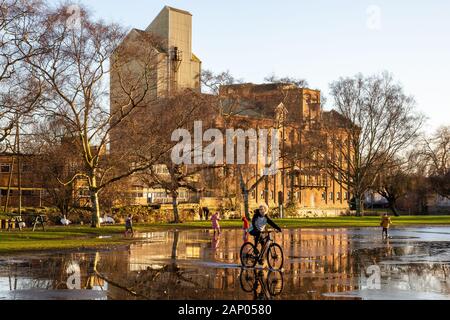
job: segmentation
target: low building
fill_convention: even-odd
[[[1,211],[8,202],[8,207],[19,207],[20,202],[22,207],[38,207],[42,206],[46,195],[42,183],[41,179],[34,169],[34,164],[33,157],[29,155],[22,155],[18,156],[10,153],[2,153],[0,156],[0,199]]]

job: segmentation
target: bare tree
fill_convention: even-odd
[[[427,166],[427,172],[430,182],[430,186],[435,192],[443,197],[450,199],[450,126],[446,126],[438,129],[431,139],[425,139],[422,153]]]
[[[167,153],[159,158],[158,166],[152,166],[138,175],[138,179],[150,188],[158,187],[163,189],[171,196],[172,200],[175,224],[179,222],[178,203],[179,191],[182,189],[198,192],[202,191],[202,186],[200,175],[203,171],[210,169],[212,170],[220,166],[205,164],[194,164],[190,165],[174,163],[171,153]],[[188,131],[193,138],[194,136],[194,122],[201,122],[204,130],[209,126],[213,126],[217,113],[216,104],[218,100],[214,97],[200,94],[192,90],[182,90],[160,103],[164,104],[166,109],[170,109],[170,120],[164,126],[168,132],[173,132],[178,129],[182,128]],[[189,150],[184,150],[188,156],[194,156],[197,146],[194,142]]]
[[[378,175],[372,188],[388,201],[389,207],[394,215],[398,217],[400,214],[397,208],[397,202],[402,198],[412,191],[414,182],[414,168],[415,170],[414,162],[412,161],[415,156],[412,152],[406,159],[402,159],[396,158],[385,164],[384,169]]]
[[[172,146],[168,144],[163,145],[157,139],[168,135],[163,126],[170,119],[165,110],[157,106],[156,91],[158,84],[154,78],[161,59],[160,40],[148,33],[132,32],[126,37],[125,31],[118,24],[108,24],[93,19],[84,7],[79,7],[79,21],[73,21],[72,12],[69,5],[62,5],[46,13],[46,21],[42,26],[38,46],[48,48],[45,54],[28,59],[28,63],[46,83],[50,90],[44,112],[47,117],[61,120],[67,132],[74,137],[75,144],[83,170],[74,175],[69,181],[61,181],[67,185],[80,178],[85,179],[90,193],[92,212],[92,227],[100,227],[99,193],[110,184],[120,181],[155,164],[161,155],[169,151]],[[115,80],[110,82],[113,90],[109,91],[108,79],[113,74]],[[138,121],[142,115],[146,115],[147,122]],[[110,94],[113,106],[109,107],[108,98]],[[112,153],[108,152],[110,147],[114,148]]]
[[[235,78],[228,70],[224,72],[218,73],[217,74],[210,70],[203,70],[201,76],[201,81],[203,89],[202,91],[206,93],[214,94],[215,95],[219,95],[220,87],[224,85],[229,85],[241,83],[244,80]]]
[[[278,83],[289,84],[293,84],[300,88],[307,88],[309,85],[307,81],[308,80],[298,78],[288,77],[290,76],[283,77],[279,77],[274,74],[268,75],[270,76],[265,77],[264,81],[268,83]]]
[[[323,157],[327,168],[355,198],[357,215],[362,215],[361,199],[364,192],[373,184],[376,177],[385,170],[387,164],[402,152],[417,136],[423,124],[424,117],[416,112],[413,98],[404,94],[402,86],[393,81],[392,76],[387,73],[366,77],[360,74],[350,78],[342,78],[331,84],[331,93],[334,99],[336,111],[331,113],[326,121],[323,149]]]
[[[44,5],[38,0],[31,0],[27,1],[19,0],[1,0],[0,3],[0,150],[6,148],[12,150],[11,142],[8,139],[13,131],[19,124],[23,125],[25,121],[24,117],[30,115],[31,111],[39,104],[43,87],[42,83],[31,75],[33,71],[26,67],[26,60],[41,53],[40,49],[29,44],[29,40],[35,37],[37,28],[41,20],[40,13]]]
[[[203,167],[199,167],[194,170],[190,170],[185,166],[177,165],[170,161],[166,164],[157,166],[151,168],[146,172],[140,175],[140,180],[149,188],[160,188],[166,191],[171,196],[173,209],[174,218],[173,223],[179,223],[180,221],[178,206],[179,191],[183,189],[195,192],[201,192],[201,187],[199,183],[198,173],[204,169]]]
[[[76,180],[71,180],[75,175],[83,170],[82,163],[79,156],[79,152],[76,147],[75,138],[68,133],[60,119],[57,119],[52,121],[39,123],[34,126],[32,138],[28,138],[27,148],[33,155],[33,163],[34,173],[38,176],[46,195],[42,201],[47,205],[54,206],[59,209],[62,216],[68,216],[73,209],[78,206],[78,203],[81,198],[79,192],[78,186],[84,183],[84,179]],[[69,181],[70,179],[71,183],[65,184],[60,183],[60,181]]]
[[[293,124],[289,124],[289,129],[298,134],[298,139],[294,142],[284,147],[281,156],[285,165],[284,169],[289,171],[290,178],[288,187],[290,190],[289,204],[295,204],[294,197],[295,192],[307,189],[313,189],[326,190],[331,182],[330,179],[335,179],[329,175],[325,167],[324,157],[320,153],[319,149],[323,142],[323,132],[316,128],[300,129]]]

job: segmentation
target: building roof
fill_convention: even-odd
[[[134,32],[135,33],[139,36],[148,36],[150,33],[141,29],[133,28],[127,36],[124,41],[125,42],[130,35],[130,34]],[[160,43],[157,41],[155,41],[153,48],[160,53],[166,53],[167,55],[167,51],[164,47],[162,42]],[[158,39],[160,38],[155,38]]]
[[[202,62],[193,52],[192,55],[192,61],[200,63]]]
[[[266,83],[262,84],[246,83],[240,83],[238,84],[224,85],[220,87],[226,90],[226,89],[251,88],[253,92],[263,92],[276,90],[281,88],[284,89],[303,89],[301,88],[300,88],[294,84],[290,83]]]
[[[352,122],[341,114],[335,110],[330,110],[332,111],[324,111],[322,115],[322,118],[324,122],[330,125],[333,125],[337,127],[347,127],[352,126]]]
[[[177,12],[184,14],[191,15],[192,17],[192,14],[190,12],[176,8],[168,6],[165,6],[163,10],[166,9]]]

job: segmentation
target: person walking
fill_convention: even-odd
[[[209,220],[209,216],[210,212],[208,207],[204,207],[203,210],[203,216],[205,217],[205,221],[208,221]]]
[[[134,235],[133,226],[132,216],[130,213],[126,219],[125,224],[125,237],[127,237],[129,232],[131,232],[131,237],[135,236]]]
[[[383,215],[380,225],[382,228],[382,235],[383,239],[387,239],[389,238],[388,234],[388,230],[390,227],[392,223],[391,219],[388,215],[387,213]]]
[[[215,235],[217,231],[220,236],[221,232],[219,221],[221,220],[220,217],[219,212],[217,212],[213,215],[212,215],[211,219],[212,225],[213,230],[214,228],[214,233]]]

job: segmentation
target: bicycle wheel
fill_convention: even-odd
[[[279,271],[269,271],[269,273],[267,279],[268,290],[271,296],[277,296],[281,294],[284,288],[284,281],[282,273]]]
[[[258,258],[256,254],[255,255],[256,250],[255,246],[251,243],[247,242],[241,248],[240,255],[240,259],[243,266],[243,267],[252,268],[256,265],[257,261]]]
[[[240,276],[240,281],[241,287],[244,292],[249,293],[253,292],[256,282],[256,277],[255,270],[246,269],[242,269]]]
[[[277,270],[278,270],[282,269],[284,261],[284,257],[282,248],[277,244],[272,244],[269,248],[267,254],[267,258],[268,264],[270,269]]]

